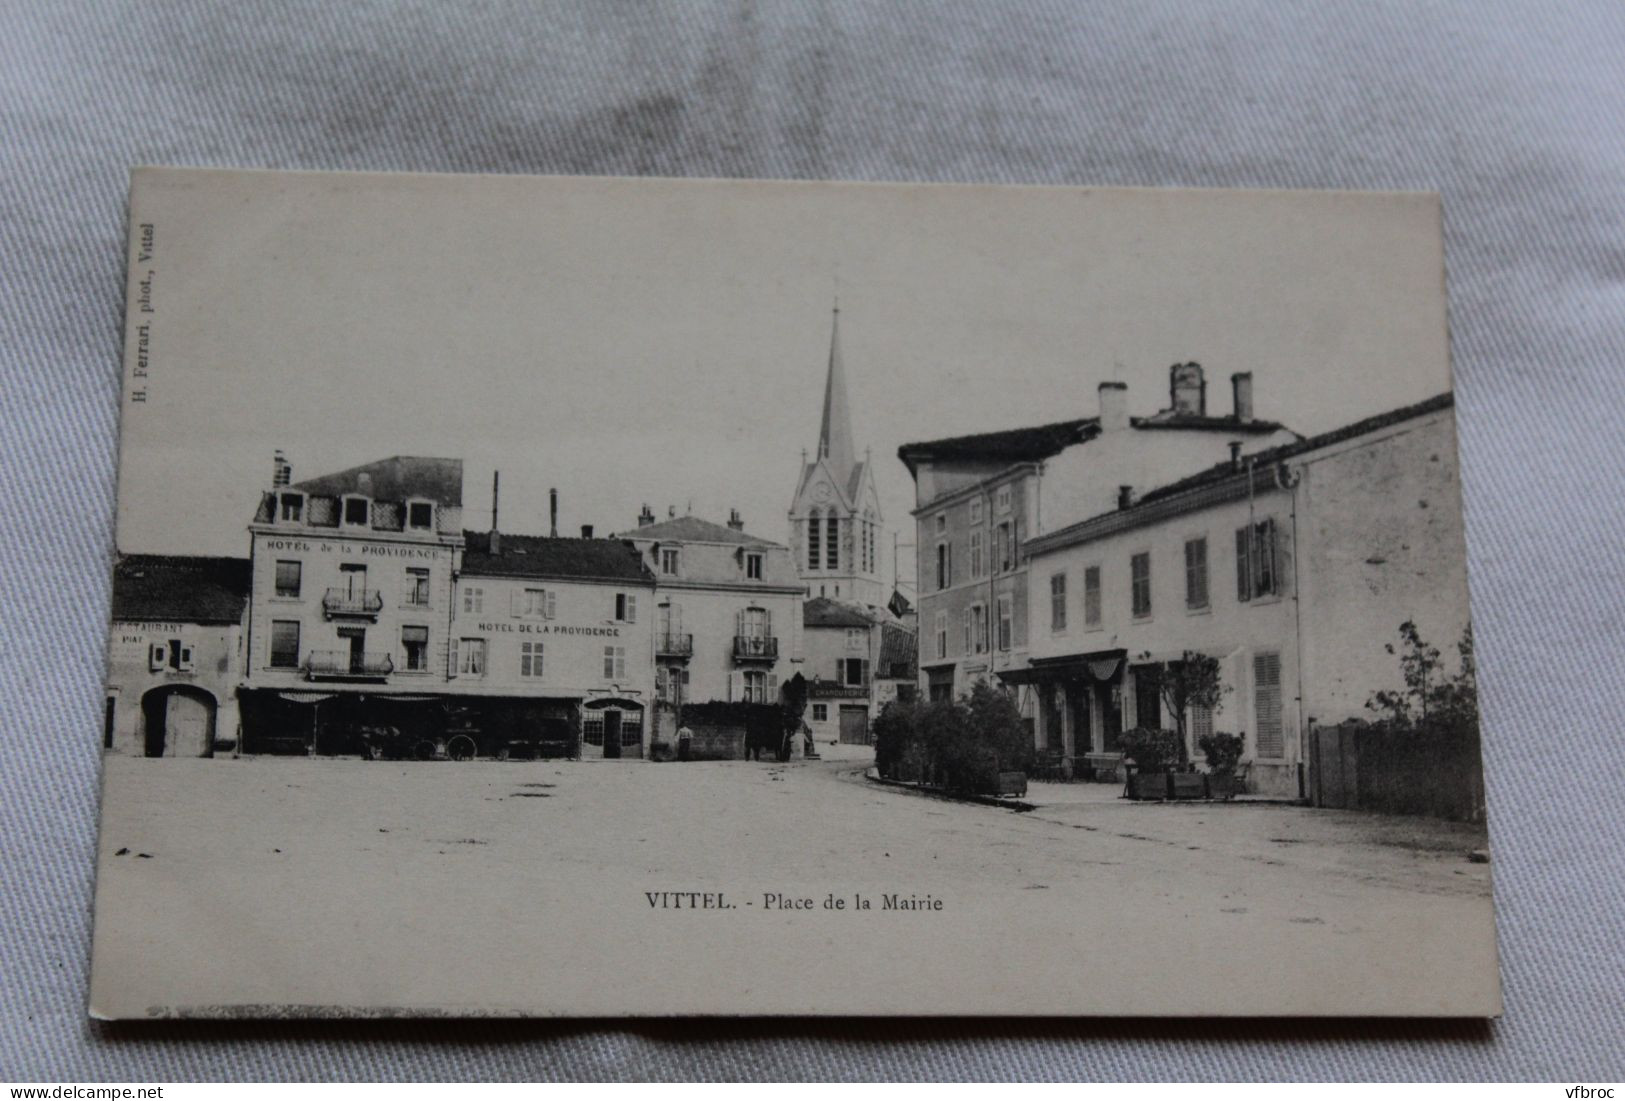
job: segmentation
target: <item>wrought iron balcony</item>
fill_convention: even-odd
[[[742,635],[736,635],[734,641],[734,656],[736,660],[759,660],[772,661],[778,658],[778,641],[777,637]]]
[[[376,619],[383,605],[382,594],[376,590],[329,588],[323,598],[323,608],[327,618],[354,617]]]
[[[395,672],[391,654],[380,652],[363,652],[346,650],[312,651],[306,660],[305,673],[308,680],[329,679],[365,679],[380,680]]]
[[[656,651],[658,656],[687,658],[692,656],[693,650],[692,634],[674,633],[665,633],[656,636]]]

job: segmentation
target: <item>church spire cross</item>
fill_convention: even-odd
[[[838,301],[832,312],[832,331],[818,455],[827,460],[834,475],[844,483],[850,476],[856,462],[852,438],[851,422],[839,336],[839,308]]]

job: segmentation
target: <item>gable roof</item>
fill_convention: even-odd
[[[657,541],[687,541],[775,547],[782,545],[693,516],[683,516],[617,533],[616,538]]]
[[[898,451],[898,458],[914,473],[918,462],[930,460],[1002,461],[1010,464],[1045,460],[1076,444],[1086,443],[1100,435],[1099,417],[1090,417],[1019,428],[905,444]],[[1278,422],[1259,420],[1240,421],[1233,417],[1182,414],[1166,410],[1153,416],[1130,418],[1130,427],[1136,429],[1179,429],[1261,435],[1281,430],[1285,427]]]
[[[615,539],[580,539],[500,533],[499,553],[490,553],[490,532],[464,531],[463,572],[465,576],[616,581],[652,586],[654,578],[636,547],[628,541]]]
[[[133,554],[120,556],[114,564],[111,611],[112,621],[166,621],[205,624],[233,624],[241,622],[250,589],[250,562],[246,558]]]
[[[342,496],[346,494],[363,494],[376,500],[403,501],[409,498],[423,498],[442,505],[461,507],[462,500],[463,466],[462,459],[409,456],[394,456],[296,483],[291,488],[319,496]]]

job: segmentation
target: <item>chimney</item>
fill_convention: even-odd
[[[283,452],[279,449],[274,452],[273,467],[273,488],[280,488],[288,486],[291,482],[291,466],[287,461]]]
[[[1199,364],[1193,361],[1182,364],[1174,364],[1170,369],[1170,410],[1177,415],[1206,415],[1204,372]]]
[[[1231,469],[1239,471],[1242,465],[1241,460],[1242,442],[1238,440],[1229,442],[1230,458]]]
[[[489,539],[489,552],[494,555],[500,554],[499,509],[499,472],[493,471],[491,521]]]
[[[1133,503],[1133,487],[1129,485],[1120,485],[1118,488],[1118,502],[1117,507],[1120,509],[1127,509],[1131,507]]]
[[[743,521],[739,512],[737,509],[731,509],[727,524],[728,528],[737,532],[742,532],[743,528]]]
[[[1099,423],[1102,432],[1116,431],[1130,426],[1127,408],[1127,386],[1124,382],[1109,381],[1100,383],[1098,388],[1099,400]]]
[[[581,539],[592,539],[594,530],[593,525],[587,524],[581,526]]]
[[[558,538],[558,490],[554,487],[549,489],[550,499],[550,537]]]
[[[1251,372],[1238,372],[1231,375],[1233,392],[1234,416],[1237,421],[1247,423],[1253,421],[1253,389]]]
[[[639,528],[651,525],[656,521],[651,507],[646,503],[644,503],[638,517],[637,523]]]

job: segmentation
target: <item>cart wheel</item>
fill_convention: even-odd
[[[415,745],[414,750],[414,755],[416,759],[425,761],[433,759],[436,753],[436,746],[434,742],[430,740],[422,740]]]
[[[447,754],[450,759],[456,761],[464,761],[472,759],[476,754],[476,746],[472,739],[465,736],[458,736],[450,740],[447,746]]]
[[[497,760],[507,761],[510,757],[510,747],[504,744],[495,751],[495,756]]]

